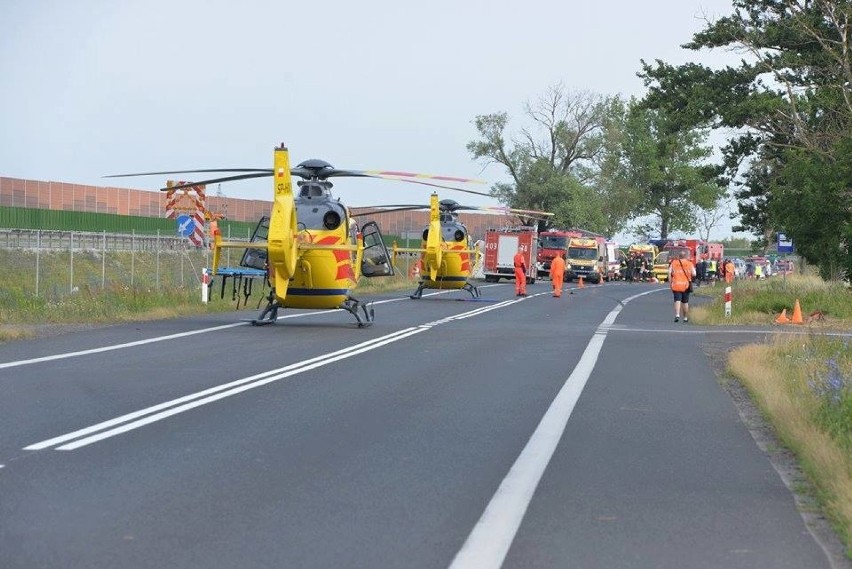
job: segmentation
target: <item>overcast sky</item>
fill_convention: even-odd
[[[710,20],[732,13],[731,0],[527,0],[335,1],[199,0],[0,0],[0,176],[153,189],[162,185],[164,177],[136,178],[115,183],[101,177],[107,174],[158,170],[231,167],[271,167],[273,147],[283,141],[290,149],[292,163],[319,157],[340,168],[401,170],[479,178],[491,183],[507,179],[503,169],[474,162],[464,145],[477,136],[472,121],[477,115],[505,111],[511,116],[510,129],[522,126],[522,106],[559,82],[567,89],[641,97],[640,59],[681,63],[693,59],[712,65],[732,60],[732,54],[696,53],[679,48]],[[335,192],[348,205],[428,201],[429,188],[385,181],[339,180]],[[224,195],[254,199],[272,199],[268,181],[222,185]],[[493,200],[460,194],[453,199],[474,205],[494,204]],[[728,223],[712,237],[730,233]]]

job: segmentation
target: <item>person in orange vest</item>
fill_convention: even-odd
[[[553,296],[559,298],[561,295],[565,266],[565,262],[562,256],[561,250],[551,262],[550,274],[553,290]]]
[[[727,259],[724,265],[724,269],[725,279],[726,283],[732,283],[734,279],[735,273],[735,267],[733,263],[730,259]]]
[[[681,251],[679,258],[672,261],[669,267],[669,279],[671,290],[673,291],[675,315],[674,322],[679,322],[682,312],[684,323],[688,322],[688,311],[689,295],[692,289],[691,285],[696,276],[696,271],[692,262],[686,258],[687,254],[686,251]]]
[[[526,276],[527,268],[524,255],[521,248],[519,248],[513,258],[515,280],[516,296],[527,296],[526,291]]]

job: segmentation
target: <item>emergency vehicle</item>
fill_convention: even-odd
[[[484,247],[485,251],[483,269],[486,282],[497,282],[502,278],[514,279],[514,266],[513,259],[516,252],[520,249],[524,257],[527,270],[527,284],[534,284],[537,276],[536,260],[538,249],[538,234],[535,227],[523,226],[499,229],[491,228],[486,230]]]
[[[607,271],[606,250],[606,242],[604,238],[586,237],[570,238],[568,244],[568,251],[566,261],[566,282],[582,277],[585,281],[597,284],[602,282]]]
[[[696,265],[703,255],[708,253],[707,243],[700,239],[681,239],[679,240],[668,240],[662,247],[653,268],[654,275],[659,281],[663,282],[668,280],[668,271],[671,261],[679,258],[682,251],[686,252],[686,258]]]
[[[621,274],[620,269],[621,252],[617,243],[613,241],[606,241],[606,250],[607,254],[605,258],[607,262],[607,268],[605,278],[606,280],[610,281],[619,279]]]
[[[570,238],[584,237],[584,232],[577,230],[551,230],[542,232],[538,236],[539,244],[536,259],[538,277],[548,277],[550,273],[550,267],[552,260],[558,253],[562,253],[564,258],[566,258],[566,275],[567,273],[567,262],[568,242]]]
[[[659,253],[656,245],[649,243],[634,243],[628,247],[628,258],[629,258],[636,254],[640,255],[644,258],[654,277],[658,280],[660,280],[658,273],[657,266],[659,262],[658,257]],[[665,267],[665,278],[667,278],[668,266],[667,264]]]

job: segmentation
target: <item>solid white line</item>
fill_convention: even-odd
[[[385,345],[425,331],[427,328],[418,328],[362,349],[354,351],[308,365],[301,368],[276,375],[223,392],[154,414],[124,425],[57,447],[57,450],[73,450],[126,432],[209,403],[259,387],[313,369],[372,350]]]
[[[192,331],[157,337],[126,343],[107,346],[74,352],[69,352],[25,360],[0,363],[0,369],[16,367],[31,364],[68,358],[104,352],[181,338],[203,333],[231,328],[238,326],[242,326],[246,324],[241,322],[232,324],[224,325]]]
[[[624,305],[636,298],[659,291],[652,290],[629,297],[616,306],[604,319],[586,347],[578,363],[551,404],[519,456],[502,482],[464,544],[451,563],[450,569],[498,569],[502,564],[520,525],[539,482],[556,449],[575,406],[595,365],[607,334],[606,329],[612,324]]]
[[[838,337],[852,337],[852,332],[840,332],[824,331],[809,329],[788,329],[784,330],[780,329],[763,330],[755,329],[730,329],[711,326],[695,329],[688,329],[689,324],[686,324],[687,329],[675,329],[657,328],[653,329],[641,328],[613,327],[609,328],[609,331],[618,332],[662,333],[725,334],[770,334],[793,335],[814,335]]]
[[[186,337],[199,334],[223,330],[235,327],[249,325],[250,322],[241,322],[162,336],[126,343],[112,345],[74,352],[70,352],[24,360],[0,363],[0,369],[9,368],[88,355],[128,348]],[[338,309],[330,309],[278,316],[277,320],[313,316],[326,313],[337,312]],[[371,302],[370,304],[381,304],[408,300],[408,296]],[[438,291],[424,296],[450,293],[452,291]]]
[[[364,348],[390,338],[409,332],[415,328],[408,328],[327,354],[305,360],[277,369],[264,372],[248,377],[210,388],[118,417],[80,430],[27,446],[23,450],[40,450],[58,444],[129,421],[193,400],[255,381],[277,374],[299,369],[316,362]]]
[[[27,446],[24,450],[39,450],[58,445],[57,450],[73,450],[140,427],[182,412],[276,381],[378,348],[430,329],[434,326],[509,305],[519,301],[513,300],[459,314],[450,318],[402,330],[330,353],[299,362],[274,370],[268,371],[159,404],[81,429]],[[75,439],[79,439],[72,443],[62,444]]]

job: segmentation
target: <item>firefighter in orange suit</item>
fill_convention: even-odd
[[[551,261],[550,276],[552,282],[553,292],[553,296],[559,298],[561,295],[563,281],[565,266],[565,262],[560,251],[555,258]]]
[[[515,280],[516,296],[527,296],[526,291],[526,276],[527,268],[522,249],[519,248],[513,258]]]
[[[733,262],[729,258],[725,263],[724,267],[725,273],[725,279],[726,283],[732,283],[734,279],[735,273],[735,267]]]

